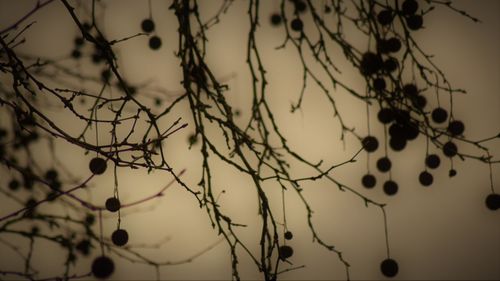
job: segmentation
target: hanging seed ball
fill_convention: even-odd
[[[129,237],[127,231],[126,231],[122,229],[117,229],[112,233],[112,237],[111,237],[113,244],[115,244],[117,246],[121,246],[125,245],[128,241]]]
[[[500,207],[500,194],[492,193],[493,194],[489,194],[486,198],[485,203],[488,209],[492,210],[493,211],[498,210]]]
[[[395,195],[398,191],[398,184],[395,182],[391,180],[389,180],[385,182],[383,186],[383,191],[384,189],[385,194],[390,196]]]
[[[382,11],[378,13],[377,18],[378,22],[382,25],[389,25],[392,23],[393,19],[393,14],[391,10],[382,10]]]
[[[75,49],[75,50],[72,51],[71,56],[72,58],[77,59],[81,58],[82,55],[80,50]]]
[[[413,106],[419,109],[424,109],[427,104],[427,99],[422,95],[417,95],[411,99]]]
[[[414,96],[418,95],[418,88],[413,84],[405,84],[402,89],[403,93],[407,96]]]
[[[426,171],[424,171],[420,173],[419,178],[419,182],[424,186],[430,186],[433,182],[433,175]]]
[[[418,5],[417,1],[413,0],[405,0],[402,4],[402,10],[403,14],[408,15],[412,15],[416,13],[418,9]]]
[[[408,140],[413,140],[417,138],[420,132],[419,131],[418,124],[417,124],[414,122],[407,122],[407,123],[403,125],[403,127],[404,137]]]
[[[88,32],[89,31],[93,28],[92,27],[90,23],[88,22],[84,22],[83,25],[82,24],[84,30]]]
[[[395,151],[401,151],[406,147],[407,143],[407,139],[403,138],[395,137],[391,137],[389,143],[390,147]]]
[[[449,177],[453,177],[457,175],[457,171],[454,169],[450,169],[449,172]]]
[[[455,136],[462,135],[464,131],[465,128],[463,122],[457,120],[453,120],[455,121],[450,122],[447,129],[449,133],[453,136]]]
[[[15,179],[12,179],[9,183],[8,187],[9,187],[10,190],[14,191],[19,189],[20,185],[19,181]]]
[[[389,73],[393,72],[397,70],[399,66],[399,64],[398,60],[392,57],[389,57],[388,59],[384,61],[383,66],[385,71]]]
[[[293,255],[294,252],[292,247],[285,245],[279,247],[279,255],[280,259],[285,260],[289,258]]]
[[[288,231],[286,231],[284,235],[284,237],[286,240],[290,240],[294,237],[293,236],[292,232]]]
[[[78,36],[78,38],[77,36],[74,40],[75,47],[77,47],[77,48],[82,46],[85,42],[83,37]]]
[[[95,157],[89,162],[89,168],[92,173],[96,175],[100,175],[104,173],[106,170],[107,166],[106,162],[103,158]]]
[[[105,205],[106,209],[111,212],[116,212],[120,209],[121,205],[119,200],[118,199],[114,197],[111,197],[106,200]]]
[[[362,55],[360,66],[361,73],[366,76],[369,76],[374,74],[379,71],[382,67],[383,66],[383,62],[381,58],[377,55],[371,52],[368,52]]]
[[[410,120],[411,119],[410,114],[408,111],[404,110],[398,110],[395,115],[395,121],[401,125],[407,124]]]
[[[394,53],[398,52],[401,48],[402,47],[401,42],[398,38],[394,37],[384,40],[380,40],[377,46],[378,50],[382,53],[386,54],[387,53]]]
[[[452,142],[450,141],[445,144],[444,144],[443,148],[443,152],[446,156],[451,158],[452,157],[456,156],[456,155],[458,152],[457,146]]]
[[[378,113],[377,117],[380,122],[384,124],[387,124],[393,121],[394,119],[394,111],[388,108],[382,108]]]
[[[425,162],[427,167],[432,168],[430,169],[434,169],[438,167],[439,167],[440,163],[440,159],[438,155],[434,154],[431,154],[427,156]]]
[[[393,277],[397,275],[398,271],[398,263],[394,260],[389,258],[387,259],[386,259],[381,263],[380,268],[383,275],[387,277]]]
[[[149,45],[150,49],[154,50],[158,50],[161,46],[162,45],[162,41],[161,41],[160,37],[156,36],[152,36],[149,40]]]
[[[398,38],[394,37],[390,38],[389,38],[386,42],[389,53],[390,52],[396,53],[397,52],[400,50],[402,46],[401,42]]]
[[[58,177],[58,173],[57,171],[53,169],[49,169],[45,174],[45,179],[49,181],[53,181],[57,179]]]
[[[367,174],[362,177],[362,185],[366,188],[370,189],[374,187],[376,184],[376,179],[374,175],[370,174]]]
[[[412,15],[407,18],[406,17],[406,21],[408,28],[415,31],[421,28],[423,24],[423,17],[420,15]]]
[[[277,13],[273,13],[270,18],[271,24],[274,26],[279,26],[281,24],[282,20],[282,19],[281,15]]]
[[[103,59],[103,57],[101,53],[100,52],[96,52],[92,54],[92,62],[95,64],[99,64]]]
[[[109,81],[111,77],[111,71],[108,69],[104,69],[101,73],[101,80],[104,82],[109,82]]]
[[[373,86],[374,91],[380,92],[386,89],[386,83],[384,79],[379,77],[379,78],[374,79],[372,87]]]
[[[445,122],[448,116],[448,114],[446,110],[440,107],[438,107],[433,110],[431,115],[434,122],[438,123],[442,123]]]
[[[383,157],[379,159],[378,158],[377,164],[376,162],[377,167],[380,172],[388,172],[391,168],[392,164],[389,158],[387,157]]]
[[[114,271],[114,262],[108,257],[104,256],[100,256],[95,259],[92,264],[92,272],[94,276],[100,279],[105,279],[111,276],[111,275]]]
[[[303,23],[301,19],[297,18],[296,18],[291,21],[291,29],[298,32],[299,30],[300,32],[303,28]]]
[[[85,222],[88,225],[93,225],[95,222],[95,217],[94,215],[89,213],[89,214],[86,215]]]
[[[82,241],[78,242],[75,248],[85,256],[87,256],[90,252],[90,248],[91,244],[89,240],[85,239],[86,240],[80,240]]]
[[[379,145],[379,143],[377,139],[375,137],[371,136],[366,136],[362,141],[363,148],[368,152],[372,152],[376,151]]]
[[[193,133],[189,135],[188,140],[189,145],[195,145],[198,141],[197,135],[194,133]]]
[[[144,19],[141,24],[141,27],[143,31],[148,33],[152,32],[155,28],[155,26],[154,22],[150,19]]]
[[[306,11],[307,7],[306,3],[304,1],[300,0],[295,0],[297,1],[294,1],[295,6],[295,10],[300,13],[302,13]]]

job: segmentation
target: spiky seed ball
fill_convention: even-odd
[[[82,46],[85,42],[84,38],[80,36],[79,36],[75,38],[74,41],[75,47],[77,47],[77,48]]]
[[[398,271],[398,263],[393,259],[387,258],[389,259],[386,259],[381,263],[380,268],[383,275],[387,277],[393,277],[397,275]]]
[[[456,176],[457,172],[455,169],[450,169],[449,172],[449,177],[453,177]]]
[[[485,203],[488,209],[492,210],[493,211],[500,209],[500,194],[492,193],[493,194],[489,194],[486,198]]]
[[[408,17],[407,16],[406,21],[407,25],[409,29],[414,30],[414,31],[420,29],[423,25],[423,17],[420,15],[412,15]]]
[[[162,41],[161,41],[160,37],[156,36],[152,36],[149,40],[149,45],[150,49],[154,50],[158,50],[161,46],[162,45]]]
[[[100,175],[104,173],[106,170],[107,166],[106,162],[103,158],[95,157],[89,162],[89,168],[92,173],[96,175]]]
[[[390,146],[392,150],[397,151],[401,151],[405,148],[407,144],[407,140],[406,138],[398,137],[391,137],[389,143]]]
[[[412,98],[411,97],[411,101],[414,107],[415,107],[422,110],[423,109],[424,109],[427,104],[427,100],[425,96],[421,95],[417,95]]]
[[[95,216],[92,214],[88,213],[85,218],[85,223],[88,225],[93,225],[95,222]]]
[[[294,253],[293,248],[287,245],[284,245],[279,247],[279,255],[280,259],[285,260],[291,257],[293,254]]]
[[[383,10],[378,13],[377,18],[378,22],[382,25],[390,25],[392,22],[394,17],[392,11],[390,10]]]
[[[446,143],[445,143],[443,147],[443,152],[446,156],[451,158],[452,157],[456,156],[457,152],[458,154],[458,149],[456,145],[452,142],[450,141]]]
[[[386,87],[386,83],[384,79],[380,77],[373,80],[373,85],[372,85],[374,90],[378,92],[384,91]]]
[[[115,197],[111,197],[106,200],[105,205],[106,209],[111,212],[117,212],[121,207],[120,201],[116,198]]]
[[[402,89],[403,93],[407,96],[416,96],[418,93],[418,89],[416,85],[414,84],[405,84]]]
[[[273,13],[270,18],[271,24],[274,26],[279,26],[281,24],[282,20],[282,19],[281,15],[277,13]]]
[[[291,240],[293,237],[293,233],[289,231],[286,231],[284,235],[284,238],[287,240]]]
[[[382,108],[378,113],[378,115],[377,116],[379,121],[384,124],[387,124],[393,121],[394,119],[394,111],[389,108]]]
[[[388,172],[391,168],[392,164],[389,158],[387,157],[383,157],[379,159],[378,158],[377,164],[376,162],[377,167],[380,172]]]
[[[374,187],[376,184],[376,179],[374,175],[370,174],[367,174],[362,177],[362,184],[364,187],[369,189]]]
[[[455,120],[451,122],[450,122],[447,129],[449,133],[453,136],[455,136],[462,135],[464,131],[465,127],[462,121]]]
[[[77,59],[81,58],[82,55],[80,50],[75,49],[75,50],[72,51],[71,56],[72,58]]]
[[[411,118],[410,113],[409,111],[403,110],[397,110],[397,111],[395,115],[395,119],[397,123],[401,125],[405,125],[409,123]]]
[[[419,131],[419,127],[417,123],[411,121],[406,123],[403,126],[403,136],[408,140],[413,140],[417,138],[420,132]]]
[[[76,250],[80,252],[85,256],[87,256],[90,252],[90,248],[91,244],[89,240],[88,239],[84,239],[77,243],[76,248]]]
[[[390,53],[394,53],[398,52],[401,48],[402,46],[401,42],[398,38],[394,37],[391,37],[393,38],[379,40],[378,43],[377,47],[380,52],[385,54]]]
[[[307,7],[306,3],[304,1],[300,0],[295,0],[294,2],[295,6],[295,10],[300,13],[302,13],[306,11]]]
[[[379,144],[378,139],[372,136],[367,136],[362,140],[362,144],[364,148],[367,152],[373,152],[378,149]]]
[[[51,181],[53,181],[57,179],[58,177],[58,173],[57,171],[53,169],[49,169],[45,174],[45,179]]]
[[[433,175],[426,171],[424,171],[420,173],[419,178],[419,182],[424,186],[430,186],[433,182]]]
[[[144,19],[141,24],[141,28],[143,31],[148,33],[152,32],[155,28],[155,24],[154,24],[153,20],[149,19]]]
[[[115,245],[120,246],[121,246],[125,245],[128,241],[129,237],[127,231],[126,231],[122,229],[116,229],[112,234],[112,241]]]
[[[399,63],[397,59],[392,57],[390,57],[384,61],[383,66],[384,70],[389,73],[393,72],[397,70],[399,66]]]
[[[412,15],[416,13],[418,9],[418,5],[417,1],[413,0],[405,0],[402,4],[402,10],[403,14],[408,15]]]
[[[387,195],[391,196],[396,194],[398,191],[398,184],[395,182],[391,180],[389,180],[385,182],[383,186],[383,189],[386,194]]]
[[[303,27],[303,23],[301,19],[297,18],[296,18],[291,21],[291,29],[298,32],[298,31],[302,31]]]
[[[432,168],[430,169],[434,169],[438,167],[439,167],[440,163],[440,159],[438,155],[434,154],[431,154],[427,156],[425,162],[427,167]]]
[[[14,179],[12,179],[9,183],[9,189],[13,191],[18,190],[20,186],[20,182],[18,180]]]
[[[111,275],[114,271],[114,262],[108,257],[104,256],[100,256],[95,259],[92,264],[92,272],[94,276],[100,279],[105,279],[111,276]]]
[[[382,69],[383,63],[382,59],[378,55],[371,52],[366,52],[368,53],[363,54],[360,64],[360,70],[363,75],[368,76],[375,74],[377,72]]]
[[[433,109],[431,116],[434,122],[438,123],[442,123],[445,122],[448,116],[448,114],[446,110],[440,107]]]

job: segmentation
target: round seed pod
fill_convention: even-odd
[[[125,245],[128,241],[129,237],[127,231],[126,231],[122,229],[116,229],[112,234],[112,240],[113,244],[118,245],[116,246],[121,246]]]
[[[362,177],[362,185],[366,188],[370,189],[374,187],[376,184],[376,179],[374,175],[370,174],[367,174]]]
[[[398,267],[398,263],[394,260],[389,258],[387,259],[386,259],[381,263],[380,268],[383,275],[387,277],[393,277],[397,275],[399,269]]]
[[[109,257],[103,256],[99,256],[101,257],[98,257],[93,261],[91,270],[94,276],[100,279],[105,279],[111,276],[111,275],[114,271],[114,263]]]
[[[115,197],[111,197],[106,200],[105,205],[106,209],[111,212],[117,212],[121,207],[120,201],[116,198]]]
[[[95,157],[89,162],[89,168],[92,173],[96,175],[100,175],[104,173],[106,170],[107,166],[106,162],[103,158]]]

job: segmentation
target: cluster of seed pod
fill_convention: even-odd
[[[397,57],[398,53],[403,52],[403,45],[399,36],[390,32],[380,32],[376,36],[376,52],[368,51],[362,55],[359,65],[360,71],[367,80],[371,94],[369,98],[376,101],[380,106],[377,116],[378,121],[388,128],[388,144],[391,149],[396,152],[404,150],[410,141],[417,139],[421,135],[428,138],[433,131],[438,131],[447,138],[442,145],[436,144],[441,150],[444,157],[453,158],[458,154],[458,148],[452,138],[463,136],[465,127],[462,121],[451,118],[445,108],[439,106],[431,110],[428,109],[427,99],[414,81],[404,82],[402,76],[402,67]],[[389,8],[379,11],[376,15],[376,21],[381,30],[389,29],[395,24],[394,20],[396,17],[404,19],[402,23],[408,32],[416,31],[423,27],[423,18],[419,11],[419,3],[415,0],[404,0],[400,8]],[[440,156],[436,154],[428,154],[424,160],[425,168],[418,176],[418,181],[424,186],[430,186],[433,182],[433,176],[427,169],[436,169],[441,163]],[[368,135],[361,141],[367,153],[374,153],[379,147],[379,140],[374,136]],[[376,166],[379,172],[386,173],[391,170],[392,164],[387,154],[377,159]],[[383,191],[388,195],[396,194],[399,187],[395,180],[389,179],[383,183]],[[377,181],[373,174],[367,173],[362,177],[361,184],[367,188],[373,188]],[[449,176],[456,176],[456,170],[450,169]],[[448,122],[446,129],[439,128]]]
[[[150,34],[154,32],[155,30],[155,24],[153,20],[149,18],[145,19],[141,22],[141,28],[143,32]],[[157,50],[161,48],[162,42],[161,38],[158,35],[154,35],[149,38],[149,48],[153,50]]]
[[[92,266],[92,271],[93,275],[97,277],[102,279],[107,278],[114,272],[114,263],[112,259],[107,256],[103,255],[94,259]],[[89,169],[93,175],[102,175],[106,171],[107,167],[106,160],[99,157],[95,157],[90,160],[89,165]],[[120,247],[125,245],[128,243],[129,237],[128,232],[124,229],[119,227],[111,234],[111,240],[113,244]],[[110,212],[114,213],[119,211],[121,208],[121,204],[118,198],[113,196],[108,198],[105,202],[105,209]],[[88,248],[88,241],[84,240],[83,245],[79,244],[82,249]]]

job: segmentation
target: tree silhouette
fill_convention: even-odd
[[[332,253],[344,267],[346,280],[351,278],[352,266],[344,253],[349,251],[325,238],[314,219],[314,206],[304,194],[306,184],[318,181],[326,182],[354,196],[367,207],[374,207],[380,212],[385,250],[376,266],[385,277],[395,277],[405,265],[399,263],[390,246],[387,203],[374,199],[369,193],[379,185],[387,197],[397,196],[405,180],[392,170],[407,163],[397,162],[393,156],[423,139],[425,147],[419,145],[421,169],[413,180],[428,188],[434,183],[433,170],[448,169],[449,177],[457,175],[454,163],[460,160],[480,161],[488,170],[491,189],[484,199],[484,207],[497,212],[500,206],[500,195],[494,191],[493,168],[500,163],[487,146],[500,138],[498,131],[478,140],[467,135],[466,121],[454,113],[454,97],[466,91],[452,86],[431,55],[422,48],[417,35],[430,28],[425,21],[430,14],[450,11],[472,22],[481,21],[457,7],[451,1],[429,0],[362,0],[340,1],[283,0],[274,2],[270,12],[260,0],[245,0],[246,42],[245,59],[247,70],[222,76],[211,53],[211,31],[224,23],[224,16],[236,5],[234,0],[213,1],[172,0],[168,10],[157,14],[152,1],[141,3],[150,10],[136,25],[140,32],[126,30],[127,36],[111,39],[104,29],[106,1],[39,0],[18,19],[0,28],[0,121],[1,190],[5,205],[0,214],[0,242],[4,248],[14,252],[25,261],[13,269],[0,266],[0,276],[7,278],[44,279],[112,278],[113,272],[122,270],[114,263],[119,259],[151,265],[160,280],[160,267],[188,263],[224,243],[228,246],[233,280],[241,280],[241,263],[251,263],[264,280],[277,280],[285,273],[305,267],[292,262],[296,254],[294,230],[287,223],[289,196],[296,196],[306,212],[305,219],[313,241]],[[299,96],[291,103],[290,112],[308,115],[303,105],[311,95],[320,95],[329,107],[329,115],[323,119],[340,128],[340,140],[357,148],[349,158],[335,160],[313,159],[294,148],[272,97],[274,84],[260,34],[263,29],[271,29],[283,39],[276,52],[292,52],[301,65],[301,87],[291,97]],[[220,238],[190,256],[173,261],[159,261],[144,254],[141,248],[160,246],[153,244],[129,245],[129,233],[122,223],[122,212],[154,204],[175,185],[191,196],[193,206],[204,210],[213,230]],[[26,35],[37,23],[31,19],[49,5],[58,5],[76,31],[71,50],[54,60],[18,50],[31,38]],[[167,89],[149,83],[132,83],[121,48],[140,40],[148,52],[158,52],[169,46],[175,49],[180,84]],[[238,172],[255,194],[258,224],[243,223],[226,207],[229,188],[220,183],[224,169]],[[170,175],[170,180],[153,192],[141,191],[135,200],[119,198],[123,174],[136,170]],[[65,250],[65,262],[59,273],[43,272],[32,259],[38,242],[44,240]],[[175,136],[191,132],[184,144],[200,156],[195,168],[179,166],[168,156],[173,147],[165,148]],[[353,126],[340,93],[366,105],[367,133]],[[365,154],[368,168],[360,173],[356,185],[345,183],[334,171],[357,162]],[[249,79],[249,103],[244,105],[235,101],[233,88],[228,84],[237,79]],[[176,20],[176,38],[163,38],[159,22],[164,17]],[[94,182],[107,174],[113,176],[113,188],[106,190],[107,198],[93,188]],[[87,161],[86,170],[76,174],[67,167],[71,161]],[[72,155],[59,156],[63,143],[73,146]],[[90,267],[81,270],[77,263],[86,256],[92,259]],[[183,179],[192,169],[198,174],[197,184]],[[116,225],[111,232],[104,231],[103,222],[110,218]],[[248,229],[256,235],[254,240],[245,238],[240,229]],[[345,75],[355,76],[364,84],[359,86]],[[369,127],[374,121],[384,128],[380,131]],[[188,115],[180,117],[179,108],[187,109]],[[10,10],[9,4],[3,3],[3,10]],[[228,38],[227,49],[233,48]]]

